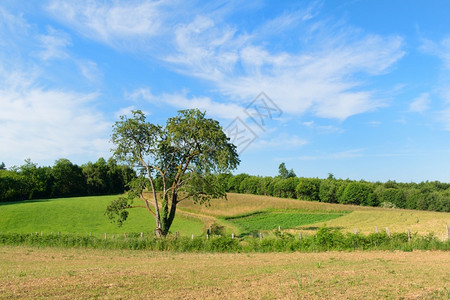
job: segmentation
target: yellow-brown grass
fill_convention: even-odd
[[[196,205],[189,201],[181,202],[179,206],[180,210],[188,212],[198,216],[220,217],[231,216],[269,209],[296,209],[312,211],[351,211],[350,213],[336,219],[325,222],[327,226],[341,229],[346,232],[353,232],[355,227],[358,232],[365,233],[365,234],[375,232],[375,226],[378,226],[379,232],[384,231],[387,226],[390,232],[405,232],[409,229],[412,233],[416,232],[422,235],[433,233],[441,239],[446,239],[446,224],[450,225],[450,213],[435,212],[412,210],[359,206],[323,203],[256,195],[239,194],[229,193],[228,200],[218,199],[212,200],[209,206]],[[303,226],[295,230],[290,231],[314,232],[316,228],[322,226],[322,222],[311,226]],[[210,218],[208,220],[209,224],[214,220]],[[227,223],[221,223],[227,225]]]
[[[370,299],[392,298],[413,299],[444,299],[450,297],[450,254],[446,252],[352,252],[249,254],[214,254],[149,252],[145,251],[114,251],[79,249],[47,249],[0,246],[0,299],[34,299],[43,298],[66,299],[82,298],[183,299]]]

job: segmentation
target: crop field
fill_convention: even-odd
[[[304,225],[322,222],[334,219],[342,216],[344,214],[334,213],[304,213],[296,211],[264,211],[262,212],[258,212],[242,215],[231,217],[226,217],[225,219],[241,228],[246,232],[255,232],[263,230],[269,231],[279,228],[295,228]]]
[[[287,253],[213,254],[187,253],[77,249],[37,248],[0,246],[0,299],[30,299],[49,298],[64,299],[83,298],[186,299],[364,299],[448,299],[450,295],[450,254],[446,252],[383,252],[379,251],[361,252]]]

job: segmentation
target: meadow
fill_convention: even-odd
[[[450,225],[450,213],[400,209],[382,208],[324,203],[274,197],[229,193],[227,199],[213,199],[208,206],[199,205],[185,200],[179,204],[177,214],[170,232],[186,236],[193,236],[205,235],[207,229],[213,224],[223,226],[227,234],[245,235],[256,231],[267,232],[280,227],[283,231],[295,234],[302,233],[306,235],[314,234],[322,225],[345,232],[352,232],[356,229],[358,233],[367,234],[374,233],[377,226],[381,233],[388,229],[390,233],[405,233],[409,230],[420,235],[427,235],[431,233],[442,240],[446,239],[446,224]],[[118,196],[90,196],[84,197],[37,200],[0,204],[0,232],[31,233],[72,233],[101,236],[105,233],[111,234],[138,233],[152,234],[155,226],[152,216],[144,209],[130,209],[130,216],[121,228],[111,222],[104,214],[106,206]]]
[[[229,194],[228,200],[214,200],[206,207],[182,201],[171,232],[180,232],[178,239],[172,235],[165,239],[152,239],[154,224],[150,215],[143,209],[130,210],[130,217],[123,227],[110,223],[104,213],[106,205],[117,196],[80,197],[7,203],[0,204],[0,242],[0,263],[0,299],[34,299],[51,298],[62,299],[85,298],[108,299],[112,298],[165,299],[356,299],[450,299],[450,263],[449,244],[432,239],[430,233],[434,233],[440,240],[444,240],[445,226],[450,223],[450,213],[340,205],[255,195]],[[226,236],[206,238],[206,229],[212,225],[223,226]],[[254,231],[264,233],[264,239],[247,237]],[[389,239],[383,230],[388,226],[393,237]],[[412,241],[408,240],[406,232],[409,228],[413,234]],[[380,235],[373,234],[375,225],[380,227]],[[354,228],[367,235],[352,235]],[[230,238],[231,232],[241,236]],[[106,231],[109,239],[102,238]],[[305,234],[301,240],[298,233]],[[431,251],[425,249],[443,249]]]
[[[105,299],[116,298],[155,299],[159,298],[170,299],[448,299],[450,295],[450,256],[448,252],[428,251],[399,252],[393,251],[298,253],[195,253],[161,252],[148,251],[80,249],[66,248],[48,248],[0,246],[0,298],[15,299],[36,299],[51,298],[62,299],[85,298]]]

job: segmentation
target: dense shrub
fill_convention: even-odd
[[[369,195],[372,191],[372,190],[367,183],[363,182],[356,182],[356,181],[348,184],[345,189],[343,193],[342,198],[340,198],[340,203],[345,204],[354,204],[358,205],[361,204],[365,204],[366,200],[368,199]]]
[[[320,188],[321,180],[317,178],[305,178],[303,177],[299,179],[299,182],[296,188],[296,190],[297,198],[312,201],[319,201],[319,192]]]
[[[300,237],[287,233],[273,232],[267,237],[262,238],[256,237],[234,238],[230,236],[188,237],[169,236],[165,238],[157,238],[148,234],[143,237],[138,234],[134,234],[111,236],[107,238],[84,235],[70,234],[34,234],[0,233],[0,245],[23,245],[43,247],[72,247],[106,249],[154,250],[159,251],[196,252],[287,252],[295,251],[310,252],[338,250],[401,250],[405,251],[418,250],[450,250],[450,241],[441,241],[431,234],[424,236],[413,233],[410,240],[407,233],[393,233],[390,237],[385,233],[373,233],[368,235],[345,233],[324,226],[319,229],[316,235],[312,235]]]

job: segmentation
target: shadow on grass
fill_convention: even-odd
[[[306,227],[299,227],[296,229],[301,230],[312,231],[316,231],[320,228],[322,227],[316,226],[308,226]],[[328,226],[326,227],[332,230],[340,230],[345,228],[340,226],[328,227]]]
[[[33,203],[48,202],[53,199],[34,199],[30,200],[23,200],[15,201],[1,202],[0,200],[0,206],[12,205],[17,204],[26,204]]]

